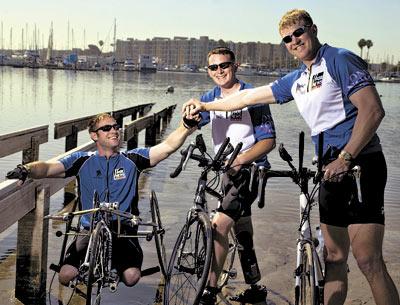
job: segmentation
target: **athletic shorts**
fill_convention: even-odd
[[[251,205],[257,197],[257,188],[252,188],[252,190],[249,189],[250,179],[251,177],[250,168],[243,168],[233,177],[227,174],[224,174],[222,180],[222,190],[224,197],[222,202],[217,209],[217,211],[225,214],[230,217],[236,222],[240,217],[245,216],[251,216]],[[258,179],[258,176],[253,178]],[[258,185],[254,183],[253,185]]]
[[[351,224],[370,223],[384,224],[385,220],[384,213],[384,192],[387,179],[387,170],[385,158],[382,152],[376,152],[359,156],[354,160],[353,165],[360,165],[361,169],[360,183],[361,187],[361,203],[358,199],[357,191],[358,191],[355,178],[351,176],[345,176],[341,182],[326,182],[322,183],[319,193],[319,203],[320,221],[325,224],[342,227],[346,227]]]
[[[143,253],[139,243],[138,238],[117,238],[113,232],[112,245],[112,268],[115,268],[120,275],[127,269],[132,267],[141,268],[143,260]],[[78,235],[72,242],[68,248],[63,264],[71,265],[77,268],[81,265],[85,257],[86,252],[89,240],[89,235],[82,236]],[[121,229],[121,233],[129,235],[134,235],[137,233],[137,229],[128,225],[122,225]],[[87,230],[83,229],[80,233],[87,233]],[[115,224],[112,228],[117,228]]]

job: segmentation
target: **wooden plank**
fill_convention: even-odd
[[[139,132],[144,129],[152,126],[154,121],[154,116],[152,115],[148,115],[148,116],[140,118],[136,120],[131,122],[128,124],[124,126],[124,141],[128,141],[130,138],[134,136]]]
[[[25,184],[21,187],[18,190],[10,195],[0,200],[0,232],[2,232],[10,226],[16,222],[33,209],[35,208],[35,190],[38,184],[32,181],[29,183]]]
[[[146,113],[150,111],[152,107],[155,103],[146,103],[148,104],[143,104],[119,110],[113,112],[114,117],[117,117],[122,115],[124,117],[131,115],[136,112],[142,109],[144,109]]]
[[[54,139],[58,139],[73,134],[74,131],[72,126],[76,126],[75,127],[77,131],[81,131],[86,130],[89,122],[96,114],[83,117],[60,122],[54,124]],[[113,112],[113,116],[115,117],[124,116],[122,117],[128,116],[137,111],[141,109],[146,109],[148,113],[154,104],[155,103],[150,103],[146,104],[138,105]]]
[[[17,186],[17,180],[7,180],[0,183],[0,233],[6,229],[11,225],[16,222],[27,213],[34,208],[34,189],[38,184],[49,185],[49,190],[50,196],[62,189],[67,184],[75,179],[75,177],[68,178],[50,178],[34,180],[28,179],[22,187]],[[95,146],[94,142],[90,141],[68,152],[62,154],[49,160],[50,161],[55,161],[75,151],[87,151],[94,150]]]
[[[30,149],[32,146],[32,138],[35,137],[38,144],[42,144],[48,142],[48,125],[44,125],[42,126],[36,127],[3,135],[0,135],[0,157],[8,156],[8,155],[19,152],[26,149]]]

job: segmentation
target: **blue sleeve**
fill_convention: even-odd
[[[258,142],[264,139],[272,138],[276,138],[276,133],[274,124],[272,116],[270,110],[269,105],[262,104],[264,105],[257,105],[249,107],[249,111],[253,125],[254,135],[256,142]]]
[[[150,167],[150,155],[149,157],[150,148],[136,148],[125,152],[126,153],[127,157],[134,162],[137,167],[139,170],[143,170]]]
[[[85,157],[86,157],[90,154],[87,152],[77,151],[58,160],[64,165],[64,167],[66,171],[71,168],[74,164],[74,162],[80,158]]]
[[[354,93],[360,89],[367,86],[374,85],[374,82],[368,71],[368,67],[367,63],[358,56],[351,52],[345,49],[339,49],[337,53],[334,57],[332,61],[327,61],[328,72],[341,88],[344,96],[348,98]]]
[[[293,100],[293,97],[291,91],[293,84],[299,77],[299,73],[302,73],[297,70],[296,70],[275,81],[271,86],[272,91],[275,99],[278,104],[282,104]]]
[[[59,160],[63,165],[65,170],[65,177],[68,177],[77,176],[81,167],[83,164],[89,157],[94,152],[86,152],[78,151],[64,157]]]

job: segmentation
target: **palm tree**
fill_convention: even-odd
[[[360,56],[362,59],[362,55],[363,47],[367,46],[366,45],[366,40],[364,39],[360,39],[358,43],[358,45],[360,48],[361,49]]]
[[[369,59],[369,49],[373,46],[373,42],[372,41],[368,39],[369,40],[366,40],[367,53],[366,60],[368,63]]]

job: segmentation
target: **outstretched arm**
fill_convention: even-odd
[[[182,112],[186,112],[186,115],[193,115],[198,113],[202,111],[231,111],[235,110],[242,109],[250,105],[259,104],[263,103],[266,104],[270,104],[275,103],[275,99],[273,95],[271,87],[268,85],[250,89],[241,90],[224,98],[214,102],[207,103],[203,103],[195,99],[192,99],[187,102],[183,104]],[[195,107],[191,110],[189,110],[189,106]]]
[[[52,162],[37,161],[23,165],[19,165],[13,170],[7,173],[6,177],[9,179],[19,179],[19,185],[23,184],[27,177],[32,177],[30,178],[38,179],[50,177],[64,177],[65,170],[64,165],[58,161]]]
[[[188,136],[196,130],[197,126],[190,128],[185,128],[181,120],[180,126],[169,135],[164,141],[159,144],[155,146],[150,148],[150,166],[154,166],[166,158],[173,153],[180,147],[182,146]]]

